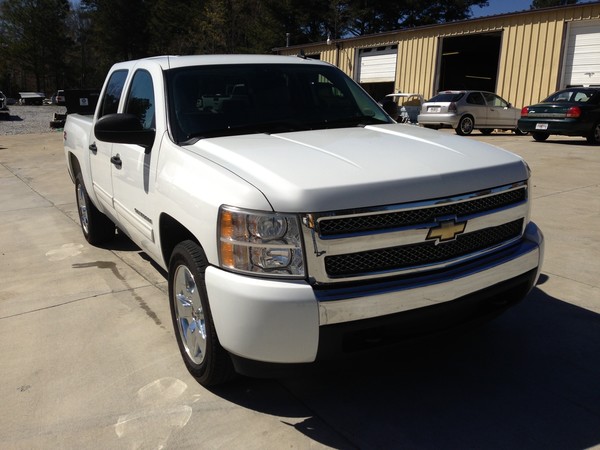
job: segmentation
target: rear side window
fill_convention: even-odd
[[[106,90],[102,99],[101,100],[101,107],[98,118],[108,114],[116,113],[118,111],[118,107],[128,72],[127,70],[120,70],[113,72],[108,82]]]

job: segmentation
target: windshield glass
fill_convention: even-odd
[[[232,65],[200,66],[175,69],[167,73],[170,116],[170,124],[175,140],[180,143],[200,138],[255,133],[275,133],[313,129],[331,128],[393,122],[364,91],[337,68],[330,66],[290,64],[253,64],[248,65]]]

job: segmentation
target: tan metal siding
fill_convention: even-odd
[[[418,92],[429,98],[434,94],[436,75],[439,70],[439,50],[440,38],[490,32],[503,32],[497,78],[496,92],[518,108],[538,101],[556,90],[559,86],[562,73],[565,28],[567,22],[600,19],[600,3],[589,4],[581,4],[545,10],[525,12],[439,25],[339,41],[340,49],[336,60],[335,46],[311,45],[311,52],[319,48],[322,59],[338,65],[351,76],[355,75],[355,49],[398,44],[398,54],[395,89],[404,92]],[[297,50],[280,49],[279,53],[288,54]]]

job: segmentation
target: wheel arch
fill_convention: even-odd
[[[78,174],[81,173],[81,167],[78,159],[71,151],[70,153],[69,151],[67,160],[68,164],[68,171],[70,176],[73,183],[75,183],[75,180]]]
[[[201,243],[191,231],[181,223],[170,215],[163,213],[160,217],[159,224],[160,244],[164,267],[168,267],[171,256],[176,245],[185,240],[190,240],[202,247]]]

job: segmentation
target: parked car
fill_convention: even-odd
[[[418,116],[418,122],[425,127],[432,128],[453,127],[458,135],[469,135],[474,129],[478,129],[482,134],[491,134],[494,129],[511,130],[518,134],[522,134],[517,125],[520,114],[519,110],[515,108],[508,102],[494,93],[483,91],[457,90],[442,91],[432,98],[424,103]]]
[[[517,123],[521,130],[531,132],[533,137],[536,141],[544,141],[551,135],[584,136],[590,144],[600,145],[600,88],[582,87],[576,87],[557,91],[538,104],[524,107],[521,112],[521,118]]]
[[[58,90],[56,94],[55,95],[55,103],[60,106],[64,106],[65,104],[66,99],[65,98],[65,94],[64,90]]]
[[[392,116],[396,121],[403,123],[417,123],[419,114],[424,100],[423,96],[421,94],[413,93],[396,93],[392,94],[388,94],[381,103],[387,111],[386,105],[389,101],[394,104],[397,110],[396,117]]]
[[[43,105],[44,100],[45,98],[45,94],[40,92],[19,92],[19,98],[20,96],[19,103],[22,105]]]

